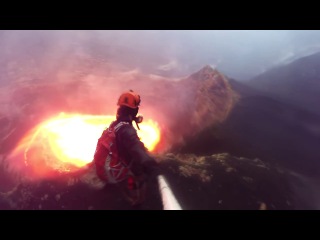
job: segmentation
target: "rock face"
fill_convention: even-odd
[[[245,156],[251,158],[260,158],[267,162],[275,163],[289,169],[316,176],[320,173],[319,152],[317,149],[320,143],[320,117],[317,115],[296,107],[262,95],[261,93],[248,88],[244,85],[240,86],[240,82],[235,84],[231,81],[231,84],[241,96],[224,122],[217,125],[212,125],[200,132],[184,145],[180,151],[185,153],[204,154],[212,154],[222,152],[228,152],[238,156]]]
[[[267,164],[259,159],[252,159],[241,157],[236,157],[226,153],[220,153],[207,156],[202,156],[190,154],[180,154],[176,155],[170,154],[163,156],[164,159],[163,164],[167,170],[165,175],[169,181],[172,188],[183,209],[254,209],[258,210],[269,209],[293,209],[296,207],[294,197],[287,179],[286,172],[270,164]]]
[[[220,123],[224,121],[233,107],[236,101],[238,96],[232,89],[227,79],[219,72],[208,66],[206,66],[198,72],[192,75],[188,78],[180,82],[182,86],[184,85],[186,89],[184,92],[190,96],[182,102],[189,104],[187,116],[181,116],[181,119],[188,119],[190,125],[186,127],[192,135],[210,125]]]
[[[121,194],[120,189],[112,185],[103,186],[92,185],[93,183],[88,184],[81,181],[82,179],[78,176],[65,174],[67,175],[59,176],[53,179],[50,179],[33,182],[24,181],[11,190],[0,194],[0,209],[35,210],[128,210],[133,209]],[[152,196],[158,192],[148,192],[152,199],[145,204],[142,209],[162,209],[162,208],[159,196],[154,197]]]
[[[163,81],[159,81],[151,87],[151,92],[146,89],[140,91],[145,93],[145,103],[155,107],[148,110],[165,126],[163,131],[165,142],[159,143],[165,145],[164,149],[168,149],[167,142],[171,148],[172,144],[180,145],[198,132],[213,124],[214,125],[218,124],[224,121],[237,101],[238,97],[237,93],[233,91],[226,77],[218,71],[207,66],[199,71],[186,78],[180,80],[176,82]]]
[[[270,164],[265,163],[259,159],[252,159],[241,157],[235,157],[227,153],[216,154],[209,156],[198,156],[191,154],[177,154],[170,153],[163,155],[155,156],[158,160],[165,176],[183,209],[254,209],[258,210],[275,209],[295,209],[298,203],[289,184],[287,172]],[[133,209],[124,199],[116,187],[105,185],[98,181],[92,172],[81,172],[83,173],[59,175],[57,178],[34,182],[25,182],[20,184],[12,190],[0,195],[0,209],[78,209],[82,210],[93,209]],[[158,210],[162,209],[161,197],[158,191],[157,181],[149,181],[147,200],[139,209],[151,209]]]
[[[257,89],[263,91],[267,94],[287,102],[298,106],[302,108],[320,115],[319,103],[320,99],[320,52],[315,54],[301,58],[289,64],[272,69],[248,81],[248,85]]]

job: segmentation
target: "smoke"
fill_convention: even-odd
[[[1,114],[18,119],[24,118],[24,122],[29,122],[30,127],[41,120],[60,111],[77,112],[88,114],[114,114],[116,110],[116,101],[120,93],[129,89],[133,89],[139,92],[146,100],[141,110],[146,113],[150,113],[165,122],[168,116],[163,116],[163,112],[178,116],[185,107],[181,106],[173,111],[166,111],[173,104],[172,96],[184,96],[179,98],[181,103],[190,98],[182,87],[178,90],[172,90],[169,83],[174,82],[205,66],[199,60],[203,55],[205,60],[212,50],[211,44],[217,45],[219,33],[227,37],[228,32],[196,31],[0,31],[0,47],[1,51],[0,60],[3,63],[0,68],[1,84],[10,89],[6,95],[11,95],[11,100],[0,99],[3,107]],[[163,88],[167,88],[164,92],[160,92]],[[164,78],[166,83],[160,83]],[[13,112],[13,108],[19,110]]]
[[[214,30],[199,31],[189,30],[163,30],[159,31],[141,30],[118,31],[86,30],[62,30],[56,31],[52,30],[14,31],[0,31],[0,83],[6,83],[21,78],[31,77],[45,79],[51,81],[59,77],[58,73],[63,69],[74,69],[76,63],[75,58],[81,57],[93,59],[101,62],[110,62],[118,64],[130,69],[138,69],[147,74],[154,74],[169,77],[184,77],[206,65],[214,65],[223,73],[232,78],[240,80],[246,80],[270,68],[287,60],[287,56],[293,56],[297,57],[319,51],[320,31],[282,31],[261,30],[257,31],[239,30],[230,31]],[[96,63],[95,67],[99,68],[100,64]]]
[[[207,65],[215,66],[221,72],[236,79],[247,79],[271,66],[288,52],[293,55],[300,49],[307,49],[307,46],[315,46],[319,31],[304,32],[294,31],[77,31],[0,31],[0,106],[0,119],[8,124],[0,131],[1,153],[9,153],[21,138],[33,127],[42,121],[61,112],[104,115],[116,115],[116,100],[122,92],[132,88],[142,96],[141,112],[146,119],[151,118],[158,121],[164,137],[161,146],[163,150],[169,149],[172,144],[183,141],[183,133],[196,130],[187,128],[191,124],[198,125],[207,108],[200,108],[199,113],[194,110],[203,103],[209,105],[210,99],[197,97],[198,92],[191,87],[192,83],[185,85],[178,79],[183,79]],[[232,105],[231,96],[222,92],[217,92],[228,97],[228,110]],[[309,38],[300,37],[309,33]],[[193,102],[198,99],[198,103]]]

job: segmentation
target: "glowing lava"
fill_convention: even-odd
[[[36,162],[45,161],[45,165],[49,166],[54,169],[58,169],[64,171],[70,171],[70,166],[81,167],[92,161],[98,139],[101,135],[104,129],[109,126],[110,123],[115,120],[114,116],[75,115],[62,114],[57,117],[44,122],[41,124],[21,142],[19,147],[20,149],[25,148],[25,159],[28,164],[36,164],[40,171],[41,166]],[[149,151],[153,151],[160,140],[160,131],[157,123],[152,120],[148,120],[139,124],[140,130],[137,130],[138,135]]]

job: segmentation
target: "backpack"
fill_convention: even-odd
[[[96,150],[94,156],[94,161],[96,168],[96,172],[99,178],[104,181],[108,183],[118,183],[124,180],[128,177],[129,171],[129,165],[124,161],[119,156],[116,138],[116,132],[124,125],[130,124],[126,122],[120,122],[115,125],[114,121],[108,128],[104,130],[101,136],[98,140]]]

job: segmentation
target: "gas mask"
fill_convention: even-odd
[[[143,116],[141,115],[137,115],[139,116],[134,117],[133,121],[135,121],[137,127],[140,131],[139,125],[137,125],[143,121]]]

